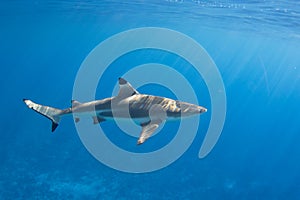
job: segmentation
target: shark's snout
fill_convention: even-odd
[[[202,107],[200,109],[200,113],[204,113],[207,112],[207,109]]]

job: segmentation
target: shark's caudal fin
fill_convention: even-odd
[[[46,117],[52,121],[52,132],[56,129],[59,123],[60,119],[60,115],[64,111],[56,108],[40,105],[35,103],[30,100],[26,99],[23,99],[24,102],[27,106],[35,111],[40,114]]]

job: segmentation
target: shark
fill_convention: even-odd
[[[61,118],[69,115],[73,115],[75,123],[79,122],[81,117],[87,116],[92,117],[93,124],[98,124],[105,121],[116,119],[131,119],[141,126],[141,132],[137,142],[138,145],[143,144],[158,128],[164,122],[172,120],[179,120],[182,118],[207,112],[206,108],[201,106],[185,102],[164,97],[145,94],[141,94],[127,81],[123,78],[118,78],[119,90],[117,95],[109,98],[82,103],[75,100],[71,100],[71,107],[64,109],[60,109],[48,106],[38,104],[28,99],[22,99],[27,106],[27,107],[46,117],[52,121],[52,132],[54,132],[58,126]]]

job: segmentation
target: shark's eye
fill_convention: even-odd
[[[181,107],[180,101],[176,100],[176,105],[178,108],[182,108]]]

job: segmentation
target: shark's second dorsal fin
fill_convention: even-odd
[[[81,104],[81,103],[75,100],[72,100],[71,103],[72,107],[75,107]]]
[[[122,99],[132,96],[136,94],[139,94],[137,90],[132,87],[131,84],[124,79],[123,78],[119,78],[119,88],[120,86],[119,92],[117,97],[121,99]]]

